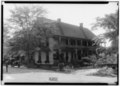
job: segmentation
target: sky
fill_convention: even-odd
[[[117,3],[118,2],[109,2],[109,4],[38,4],[41,6],[45,9],[47,10],[48,14],[47,13],[46,17],[53,20],[57,20],[59,18],[62,20],[60,21],[67,23],[79,26],[80,23],[83,23],[83,26],[91,30],[92,26],[92,23],[93,25],[96,21],[96,18],[99,17],[104,17],[106,14],[115,13],[118,8]],[[9,10],[12,9],[14,9],[15,6],[22,6],[24,5],[16,4],[4,4],[4,17],[5,19],[9,18],[10,14]],[[102,28],[101,29],[92,31],[94,34],[98,35],[105,32]],[[31,7],[31,4],[30,5]]]

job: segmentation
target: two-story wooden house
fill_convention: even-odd
[[[73,62],[80,61],[82,57],[84,57],[92,54],[95,53],[95,48],[97,47],[93,46],[92,46],[94,42],[92,40],[95,36],[90,30],[84,27],[82,23],[81,22],[79,26],[68,24],[63,22],[59,19],[56,21],[54,21],[50,20],[55,23],[55,27],[53,31],[54,32],[53,36],[49,38],[49,43],[48,41],[49,45],[48,43],[49,46],[45,49],[41,49],[40,52],[36,52],[34,56],[34,59],[35,63],[40,64],[54,64],[57,59],[58,63],[60,59],[61,61],[61,59],[65,62],[70,62],[68,63]],[[62,57],[61,55],[62,53]]]

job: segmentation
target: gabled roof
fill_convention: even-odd
[[[92,33],[89,29],[85,28],[83,28],[84,32],[87,37],[87,39],[94,39],[92,38],[96,37],[96,35]]]
[[[60,21],[56,21],[49,19],[44,18],[45,21],[47,22],[47,21],[55,24],[54,25],[53,31],[54,35],[57,35],[69,37],[81,38],[86,39],[93,39],[95,36],[90,30],[84,27],[82,28],[79,26],[74,25],[65,23]],[[41,20],[41,19],[42,18],[38,19]]]
[[[74,25],[69,24],[61,22],[58,22],[58,23],[59,30],[60,28],[63,33],[62,35],[61,33],[61,35],[69,37],[73,37],[80,38],[85,38],[85,37],[80,28]]]
[[[88,29],[83,27],[84,28],[82,28],[78,26],[73,25],[61,22],[56,22],[57,27],[58,25],[59,31],[59,35],[65,36],[68,37],[83,38],[84,39],[92,39],[96,36]],[[58,31],[57,34],[55,35],[58,35]]]

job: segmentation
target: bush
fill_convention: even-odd
[[[83,57],[82,61],[84,65],[89,66],[87,65],[91,66],[90,65],[94,66],[95,62],[96,64],[97,59],[96,55],[91,55],[87,57]]]
[[[97,60],[96,65],[100,65],[109,64],[117,64],[117,55],[115,54],[108,55],[110,54],[103,56],[105,57],[100,58]]]
[[[99,72],[92,74],[94,75],[103,76],[104,77],[108,76],[115,77],[117,75],[114,74],[114,70],[111,68],[106,66],[104,67],[98,71]]]

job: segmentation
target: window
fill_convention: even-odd
[[[91,46],[91,41],[88,41],[88,46]]]
[[[75,40],[71,39],[70,42],[71,45],[75,45],[75,43],[76,45]]]
[[[71,38],[70,41],[70,45],[73,45],[72,40]]]
[[[64,44],[64,38],[61,38],[61,43]]]
[[[68,45],[68,39],[64,38],[62,38],[61,41],[62,44],[67,45]]]
[[[77,45],[80,46],[81,44],[81,40],[77,40]]]
[[[86,46],[86,42],[87,41],[83,40],[82,45],[85,46]]]
[[[68,45],[68,39],[65,40],[66,45]]]
[[[88,41],[88,46],[92,46],[92,41]]]
[[[76,42],[77,41],[73,40],[73,45],[76,45]]]
[[[59,37],[57,36],[55,36],[53,37],[55,41],[59,42]]]
[[[88,41],[87,40],[83,40],[82,45],[84,46],[88,46]]]

